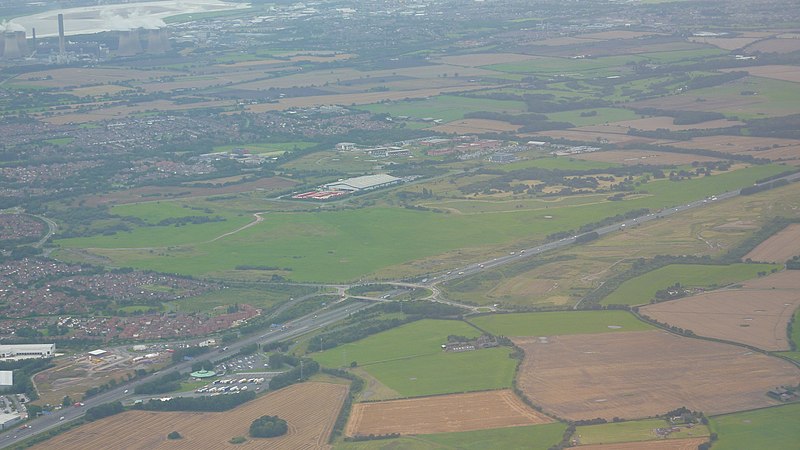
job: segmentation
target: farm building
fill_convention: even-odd
[[[0,360],[18,360],[25,359],[48,358],[55,356],[55,343],[51,344],[24,344],[0,345]]]
[[[321,187],[328,190],[356,192],[371,190],[392,185],[399,183],[402,179],[386,174],[376,174],[346,179],[324,185]]]

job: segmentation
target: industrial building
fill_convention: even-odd
[[[55,356],[55,343],[50,344],[20,344],[0,345],[0,360],[17,360],[43,358],[50,358]]]
[[[400,183],[401,179],[387,174],[376,174],[346,179],[331,183],[326,184],[321,187],[327,190],[357,192],[376,189]]]

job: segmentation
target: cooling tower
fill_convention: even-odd
[[[20,58],[22,54],[20,50],[18,41],[14,32],[6,32],[4,36],[4,50],[3,55],[5,59],[11,59]]]
[[[117,53],[120,56],[130,56],[142,53],[142,49],[138,29],[133,29],[135,30],[120,31],[119,42]]]
[[[20,54],[23,57],[29,55],[26,35],[26,31],[15,31],[14,34]]]
[[[147,38],[148,42],[147,47],[147,53],[156,54],[163,53],[167,50],[163,46],[160,30],[158,29],[148,29],[147,32]]]

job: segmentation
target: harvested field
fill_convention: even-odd
[[[748,53],[758,52],[771,53],[791,53],[800,50],[800,39],[793,38],[787,39],[768,39],[756,42],[746,47],[745,50]]]
[[[276,110],[283,110],[295,107],[309,107],[317,105],[336,105],[367,104],[377,103],[387,100],[399,101],[408,98],[420,98],[431,97],[445,93],[484,89],[490,88],[485,85],[465,83],[459,86],[429,89],[420,89],[404,91],[371,92],[363,93],[314,96],[281,99],[276,103],[259,104],[245,106],[249,112],[262,112]]]
[[[71,86],[83,86],[98,85],[131,80],[138,81],[160,78],[166,76],[182,76],[181,72],[139,70],[127,68],[61,68],[37,72],[30,72],[14,79],[14,83],[47,88],[61,88]]]
[[[755,76],[775,79],[800,83],[800,67],[796,66],[780,65],[766,65],[764,66],[759,66],[749,67],[742,69],[723,69],[722,72],[728,72],[738,70],[746,70],[750,75]]]
[[[759,40],[761,38],[754,37],[748,38],[742,37],[732,38],[710,37],[690,37],[687,39],[691,42],[712,45],[725,50],[734,50],[739,49]]]
[[[800,141],[791,139],[756,137],[719,135],[693,138],[687,141],[660,141],[655,143],[679,148],[692,149],[705,149],[720,152],[735,154],[748,154],[758,158],[762,158],[776,160],[800,158]]]
[[[515,338],[514,342],[525,350],[525,355],[516,383],[531,400],[549,412],[570,420],[619,417],[628,419],[654,416],[682,406],[712,414],[744,410],[779,404],[765,393],[776,386],[797,384],[800,380],[800,369],[788,362],[731,345],[677,336],[663,331],[631,331],[633,332],[555,336],[543,341],[537,338]]]
[[[529,55],[510,53],[477,53],[473,54],[446,56],[439,59],[441,63],[450,65],[472,67],[476,67],[489,65],[511,63],[535,59],[537,57]]]
[[[467,134],[472,133],[474,134],[492,132],[514,132],[518,130],[520,126],[501,121],[482,119],[466,119],[452,122],[442,125],[429,128],[433,131],[455,134]]]
[[[693,129],[709,129],[722,128],[740,125],[744,125],[743,122],[722,119],[703,122],[695,124],[685,125],[677,125],[673,124],[673,118],[664,116],[653,117],[616,122],[601,125],[582,127],[579,130],[602,132],[627,133],[629,129],[635,129],[651,131],[658,129],[668,129],[673,131],[677,131]]]
[[[741,284],[744,289],[771,289],[800,290],[800,278],[797,271],[786,270],[766,277],[758,278],[746,281]]]
[[[709,438],[693,438],[689,439],[675,439],[651,441],[622,443],[587,445],[582,445],[578,448],[585,450],[696,450],[700,444],[708,442]]]
[[[790,349],[786,331],[786,327],[796,308],[800,306],[800,290],[794,289],[781,290],[780,289],[746,289],[724,290],[706,293],[676,300],[649,305],[640,308],[641,313],[660,322],[690,330],[699,335],[742,343],[766,350],[777,351]]]
[[[729,112],[749,111],[764,103],[764,99],[754,95],[746,96],[703,97],[703,101],[697,102],[698,94],[681,94],[669,97],[640,101],[627,104],[626,106],[634,108],[644,108],[649,107],[665,109],[676,110]]]
[[[584,160],[615,163],[627,165],[635,165],[639,164],[650,165],[679,165],[690,164],[695,161],[699,162],[716,161],[720,159],[706,156],[678,153],[661,152],[649,150],[613,150],[611,151],[603,151],[579,154],[573,156],[574,158]]]
[[[288,421],[289,431],[285,436],[267,439],[249,438],[244,447],[248,448],[281,449],[319,449],[330,448],[327,442],[337,416],[347,394],[347,386],[338,384],[309,382],[294,385],[266,395],[227,412],[219,413],[129,411],[85,425],[37,445],[34,449],[121,449],[160,449],[237,448],[243,446],[227,443],[234,436],[247,436],[250,423],[265,414],[276,415]],[[177,430],[184,438],[177,440],[167,440],[167,434]]]
[[[528,407],[510,390],[489,391],[380,402],[354,404],[345,434],[349,436],[361,435],[398,433],[403,434],[423,434],[466,431],[550,423],[552,419]]]
[[[800,224],[790,224],[789,226],[764,241],[742,258],[748,260],[763,262],[783,263],[795,256],[800,255]],[[800,278],[800,272],[796,275]]]
[[[620,132],[613,132],[613,129],[608,132],[602,132],[583,130],[579,128],[573,129],[545,131],[536,133],[519,135],[528,138],[539,138],[543,136],[550,137],[556,139],[562,138],[564,139],[585,142],[594,142],[592,143],[602,142],[616,144],[630,145],[638,143],[651,143],[656,140],[637,136],[633,136]]]

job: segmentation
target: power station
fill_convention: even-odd
[[[36,54],[38,44],[42,47],[38,49],[49,53],[49,59],[51,63],[64,64],[82,56],[70,52],[67,41],[65,35],[65,19],[64,14],[57,14],[58,35],[57,50],[54,43],[38,43],[33,29],[33,38],[29,47],[25,29],[20,25],[12,22],[0,23],[0,60],[15,60],[29,57]],[[142,27],[143,21],[130,21],[129,28],[115,31],[118,41],[116,55],[126,57],[145,53],[150,54],[162,54],[171,50],[168,30],[163,24],[149,23]]]

